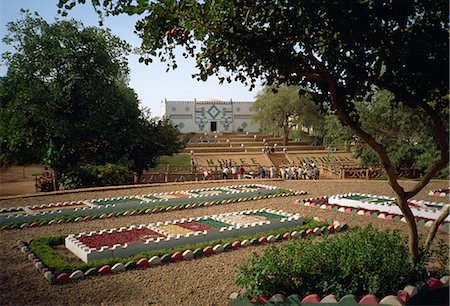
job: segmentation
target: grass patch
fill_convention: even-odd
[[[188,249],[193,250],[198,248],[202,249],[207,246],[212,246],[218,244],[222,244],[231,243],[235,241],[249,240],[263,236],[283,234],[288,231],[299,231],[311,228],[327,226],[326,222],[315,221],[309,218],[305,218],[302,226],[263,232],[251,235],[215,240],[191,245],[187,245],[174,248],[150,251],[140,253],[133,256],[126,257],[105,259],[86,263],[71,261],[62,257],[56,249],[57,246],[64,245],[65,236],[49,237],[40,238],[32,240],[29,244],[30,248],[47,267],[56,273],[71,273],[76,270],[81,270],[84,272],[91,268],[98,268],[104,265],[113,265],[119,262],[124,264],[130,261],[137,261],[142,258],[150,258],[154,256],[161,256],[165,254],[172,254],[176,252],[183,252]]]
[[[190,156],[186,154],[177,154],[179,155],[167,156],[162,156],[159,158],[159,162],[157,166],[148,170],[151,172],[156,172],[167,171],[167,167],[169,164],[169,171],[190,171],[191,169],[190,160]]]

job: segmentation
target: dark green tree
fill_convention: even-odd
[[[377,153],[388,176],[389,182],[396,194],[397,204],[406,218],[409,231],[409,248],[412,262],[417,263],[428,251],[439,225],[449,213],[450,208],[446,209],[433,225],[422,248],[420,248],[415,219],[406,201],[419,193],[437,173],[448,164],[449,156],[448,137],[442,117],[448,107],[448,5],[447,1],[356,0],[346,1],[311,0],[262,1],[236,0],[177,1],[171,0],[148,1],[108,0],[91,0],[97,10],[107,14],[145,14],[135,27],[142,40],[142,61],[149,63],[153,57],[158,57],[172,67],[176,67],[174,46],[185,47],[185,56],[196,57],[199,79],[204,80],[215,73],[224,81],[238,80],[252,87],[260,77],[267,85],[278,84],[299,85],[313,90],[328,103],[342,122]],[[388,90],[394,94],[396,101],[402,101],[406,107],[422,110],[430,119],[434,128],[434,141],[439,145],[440,155],[438,161],[430,164],[420,181],[409,191],[400,185],[392,162],[385,147],[381,144],[361,126],[360,117],[353,103],[367,96],[375,87]],[[60,0],[60,7],[66,10],[86,0]]]
[[[110,31],[93,27],[84,27],[81,23],[74,21],[56,21],[50,24],[40,17],[24,12],[23,19],[8,24],[8,33],[3,41],[15,50],[3,54],[2,58],[8,69],[6,76],[1,80],[0,97],[0,116],[1,162],[6,165],[13,163],[21,164],[46,162],[51,161],[57,176],[82,164],[101,165],[139,156],[143,160],[147,159],[151,163],[160,154],[167,153],[153,142],[177,144],[176,134],[165,135],[159,131],[160,125],[156,122],[141,116],[137,95],[127,84],[128,76],[127,55],[130,51],[130,45],[110,33]],[[137,153],[138,144],[146,140],[153,143],[145,143],[145,151]],[[166,146],[167,150],[171,154],[170,149],[179,150],[179,146]],[[149,149],[157,146],[157,150]]]

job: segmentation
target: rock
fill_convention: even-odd
[[[320,297],[316,294],[312,294],[308,295],[301,300],[301,303],[319,303],[320,301]]]
[[[128,261],[130,262],[127,262],[124,266],[126,270],[130,270],[136,268],[137,266],[136,262],[132,261]]]
[[[203,252],[202,249],[198,248],[193,251],[194,257],[195,258],[197,258],[203,256]]]
[[[330,294],[326,296],[319,302],[322,303],[337,303],[337,300],[335,295],[334,294]]]
[[[207,256],[212,255],[214,252],[213,248],[210,246],[208,246],[203,249],[203,254]]]
[[[430,278],[427,282],[428,287],[431,289],[435,289],[442,288],[443,286],[442,282],[438,279],[434,278]]]
[[[54,284],[55,282],[55,278],[54,274],[50,271],[48,271],[44,273],[44,276],[47,280],[49,284]]]
[[[69,279],[76,280],[81,279],[85,277],[84,273],[80,270],[75,270],[77,271],[72,272],[69,277],[71,278]]]
[[[184,259],[184,258],[181,252],[176,252],[171,255],[171,260],[174,261],[179,261]]]
[[[232,248],[237,248],[241,247],[241,242],[237,241],[235,241],[231,244]]]
[[[164,254],[160,257],[161,263],[168,263],[172,261],[171,255],[167,254]]]
[[[364,305],[377,305],[379,304],[379,300],[378,299],[375,295],[370,294],[366,294],[359,302],[359,304]]]
[[[56,277],[57,284],[58,283],[63,284],[68,282],[70,280],[70,276],[66,273],[62,273],[60,274]]]
[[[406,287],[405,285],[404,291],[406,291],[409,295],[411,297],[417,294],[418,293],[418,289],[415,287],[411,285],[407,285]]]
[[[156,256],[151,257],[148,261],[148,264],[152,266],[161,264],[161,260],[160,257]]]
[[[149,263],[147,259],[148,258],[143,258],[139,259],[136,263],[137,267],[141,268],[145,268],[144,269],[148,267]]]
[[[190,250],[185,250],[182,254],[183,258],[186,260],[190,260],[194,258],[194,255],[192,251]]]
[[[282,302],[286,299],[285,295],[281,294],[276,294],[272,296],[269,300],[269,302]]]
[[[402,303],[406,304],[408,301],[410,297],[409,293],[404,290],[400,290],[397,292],[397,296],[402,302]]]
[[[124,265],[122,264],[124,263],[117,263],[112,266],[111,271],[113,273],[117,273],[126,271],[126,269]]]
[[[450,277],[448,276],[443,276],[440,280],[442,283],[444,287],[448,287],[449,285],[449,279]]]
[[[222,245],[220,244],[218,244],[214,246],[213,249],[214,253],[220,253],[224,251],[224,249]]]
[[[266,243],[267,241],[267,237],[260,237],[258,240],[258,242],[262,244],[262,243]]]
[[[358,303],[356,299],[355,295],[351,294],[346,294],[348,295],[343,296],[339,301],[340,304],[347,305],[358,304]]]
[[[106,265],[102,266],[102,267],[98,269],[98,273],[104,275],[110,274],[112,272],[111,270],[111,266],[107,265]]]
[[[98,274],[98,272],[96,268],[91,268],[87,270],[84,274],[86,276],[93,276]]]
[[[396,296],[393,295],[389,295],[385,297],[378,303],[381,304],[386,304],[392,306],[404,306],[404,303]]]

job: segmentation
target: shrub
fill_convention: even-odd
[[[272,246],[265,249],[264,253],[260,255],[253,253],[248,262],[237,266],[239,270],[236,281],[238,285],[247,289],[247,294],[252,297],[256,297],[260,294],[272,295],[277,293],[307,295],[313,293],[324,295],[334,293],[338,298],[347,294],[362,295],[369,293],[382,296],[394,293],[408,283],[413,275],[421,275],[424,270],[423,265],[414,268],[410,263],[404,240],[397,232],[382,232],[369,225],[362,229],[356,228],[347,234],[336,237],[329,237],[320,242],[314,242],[310,240],[297,240],[278,247]]]
[[[86,187],[90,187],[114,185],[119,185],[132,183],[133,181],[132,173],[126,165],[106,163],[105,165],[92,165],[90,164],[82,165],[67,173],[63,177],[63,182],[65,189],[70,189]]]

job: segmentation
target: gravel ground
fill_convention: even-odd
[[[406,233],[405,225],[401,223],[330,211],[321,210],[294,204],[295,199],[351,192],[393,196],[392,191],[386,181],[362,181],[348,180],[326,181],[298,181],[264,180],[262,183],[309,192],[306,196],[269,199],[156,214],[125,217],[106,220],[96,220],[89,222],[73,223],[18,230],[0,231],[0,261],[1,265],[0,280],[0,305],[7,305],[135,305],[226,305],[228,294],[239,289],[234,282],[236,271],[235,265],[244,262],[253,251],[261,252],[264,246],[254,246],[199,259],[158,266],[143,270],[135,270],[103,277],[93,277],[63,285],[49,285],[19,250],[16,246],[16,240],[28,241],[34,238],[46,236],[65,235],[72,233],[176,219],[258,208],[280,209],[289,212],[348,222],[349,226],[365,225],[369,222],[380,228],[396,228]],[[10,207],[106,197],[133,195],[236,184],[231,180],[205,183],[184,183],[153,186],[149,187],[76,193],[0,200],[0,207]],[[415,198],[437,202],[448,201],[448,198],[439,198],[426,195],[429,190],[448,187],[448,181],[433,181]],[[405,181],[401,184],[409,190],[415,182]],[[440,231],[437,236],[448,241],[449,235]],[[419,227],[422,234],[426,233],[426,228]]]

